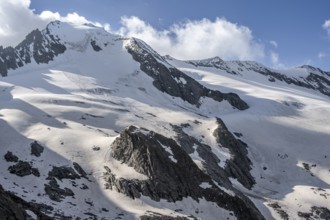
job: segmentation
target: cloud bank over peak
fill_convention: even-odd
[[[86,23],[90,23],[105,28],[105,30],[128,37],[134,37],[142,39],[162,55],[168,54],[176,58],[184,60],[201,59],[218,56],[226,60],[251,60],[261,62],[269,61],[273,65],[278,63],[278,53],[269,53],[265,45],[270,42],[263,42],[256,40],[252,32],[248,27],[230,22],[224,18],[218,18],[211,20],[205,18],[200,20],[186,20],[185,22],[174,24],[166,29],[160,30],[137,17],[133,16],[129,17],[125,16],[121,18],[121,27],[116,30],[111,30],[109,23],[102,24],[96,21],[91,21],[87,18],[74,12],[62,16],[59,12],[43,11],[39,14],[30,8],[31,0],[0,0],[0,12],[1,16],[0,25],[0,45],[5,46],[15,46],[23,40],[26,35],[36,28],[43,29],[50,21],[57,20],[79,24]],[[269,43],[273,45],[273,49],[277,49],[277,44],[274,40]],[[324,28],[329,27],[324,23]]]
[[[260,43],[255,40],[250,29],[244,26],[232,23],[223,18],[216,18],[214,22],[208,19],[197,20],[193,21],[189,20],[183,23],[173,25],[166,30],[158,30],[137,17],[131,16],[133,17],[122,17],[121,21],[122,25],[118,33],[125,36],[141,38],[149,44],[162,55],[169,54],[179,59],[199,59],[214,56],[219,56],[224,59],[255,60],[261,60],[265,56],[263,44]]]
[[[179,24],[175,24],[164,30],[159,30],[137,17],[122,17],[121,22],[122,26],[116,31],[112,31],[124,36],[141,38],[154,48],[158,52],[163,55],[169,54],[179,59],[200,59],[215,56],[219,56],[224,59],[254,60],[259,61],[263,59],[265,55],[265,50],[263,44],[255,40],[251,30],[247,27],[232,23],[223,18],[217,18],[213,21],[208,19],[196,20],[189,20]],[[15,46],[22,41],[27,34],[32,30],[37,28],[42,29],[51,21],[56,20],[75,23],[91,23],[97,26],[103,27],[110,32],[110,25],[88,20],[87,18],[74,12],[63,16],[58,12],[46,11],[36,14],[34,10],[30,8],[31,0],[0,0],[0,12],[1,16],[0,25],[0,41],[2,46]]]
[[[30,7],[31,1],[29,0],[0,0],[0,13],[1,17],[0,22],[0,45],[5,47],[8,46],[15,46],[23,40],[26,35],[36,28],[43,29],[49,22],[54,20],[58,20],[66,22],[79,23],[91,23],[97,26],[103,26],[106,30],[110,30],[110,24],[101,24],[97,22],[93,22],[88,20],[84,17],[76,13],[70,13],[65,16],[60,15],[58,12],[44,11],[39,15],[34,12]]]

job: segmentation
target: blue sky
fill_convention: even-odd
[[[64,18],[72,14],[105,27],[111,32],[142,38],[161,54],[168,53],[180,59],[198,59],[208,55],[213,56],[217,55],[226,60],[238,59],[253,60],[263,63],[268,66],[278,68],[285,68],[305,64],[309,64],[330,71],[330,20],[330,4],[330,0],[249,0],[207,0],[203,1],[197,0],[116,0],[12,0],[18,2],[22,2],[31,13],[46,20],[56,17]],[[44,11],[48,11],[53,15],[40,16]],[[1,28],[0,30],[0,42],[1,40]]]

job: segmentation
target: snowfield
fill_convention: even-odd
[[[217,88],[222,91],[233,91],[249,103],[251,109],[231,114],[225,114],[221,116],[231,130],[242,134],[241,138],[249,147],[250,158],[254,165],[253,173],[258,183],[253,189],[247,193],[261,204],[266,205],[274,203],[278,203],[284,211],[288,213],[291,219],[299,219],[298,212],[309,212],[310,206],[320,206],[330,208],[328,197],[329,193],[330,163],[329,157],[330,151],[329,145],[330,137],[330,120],[328,116],[330,112],[330,98],[322,95],[317,92],[282,83],[269,82],[266,78],[251,72],[244,73],[240,76],[233,76],[218,69],[205,67],[197,68],[180,61],[172,61],[172,64],[210,88]],[[268,218],[280,219],[276,211],[268,207],[270,213],[263,213]]]
[[[330,97],[312,89],[304,88],[278,81],[272,82],[266,77],[250,70],[243,70],[240,75],[234,75],[218,68],[197,66],[172,58],[166,60],[168,66],[174,66],[206,87],[216,91],[237,93],[251,108],[241,111],[234,109],[227,101],[217,102],[208,98],[203,99],[199,108],[177,97],[173,97],[160,91],[152,85],[153,79],[141,71],[139,63],[134,61],[125,48],[130,45],[130,39],[124,39],[92,26],[83,26],[73,27],[68,24],[61,24],[50,29],[68,48],[66,52],[47,64],[38,64],[33,62],[15,70],[10,70],[7,77],[0,78],[0,155],[2,159],[9,150],[22,161],[32,162],[32,167],[39,169],[40,177],[32,175],[21,177],[8,172],[8,168],[16,163],[0,159],[1,186],[29,202],[34,201],[54,207],[54,211],[67,216],[79,217],[84,219],[93,218],[88,213],[96,213],[99,219],[136,219],[148,211],[170,216],[193,216],[200,219],[237,219],[231,212],[203,199],[198,202],[190,198],[173,203],[162,200],[156,202],[145,196],[134,200],[113,190],[105,189],[103,176],[104,166],[108,166],[117,177],[145,180],[146,176],[110,157],[111,151],[110,145],[126,127],[132,125],[154,131],[173,139],[176,135],[171,125],[191,124],[183,131],[210,146],[213,153],[220,159],[219,166],[224,167],[231,156],[227,148],[219,148],[213,133],[217,126],[216,117],[221,118],[231,132],[248,145],[248,156],[253,165],[251,173],[257,182],[251,190],[245,188],[235,179],[231,179],[233,186],[251,199],[266,219],[285,219],[285,212],[289,219],[301,219],[302,213],[310,213],[312,206],[330,208]],[[46,179],[53,166],[72,166],[73,162],[78,163],[88,175],[88,182],[83,178],[73,180],[65,179],[58,181],[61,188],[69,187],[73,189],[74,197],[67,196],[60,202],[51,201],[42,189],[50,181]],[[46,148],[39,158],[30,154],[30,144],[35,141]],[[190,156],[199,168],[203,168],[203,160],[196,149]],[[287,75],[293,74],[298,77],[306,75],[305,68],[302,72],[297,68],[281,72]],[[96,51],[89,43],[92,38],[102,50]],[[212,187],[207,181],[199,186],[204,189]],[[162,146],[170,155],[174,154],[168,146]],[[222,189],[232,196],[236,194],[229,189]],[[228,63],[229,68],[234,68],[235,63]],[[187,84],[183,78],[178,83]],[[33,212],[27,211],[33,220]],[[176,159],[170,156],[171,160],[176,163]]]

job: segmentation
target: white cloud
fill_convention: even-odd
[[[43,29],[50,21],[55,20],[59,20],[68,22],[79,23],[92,23],[98,26],[103,26],[106,30],[110,30],[110,24],[101,24],[97,22],[92,22],[81,16],[76,13],[70,13],[65,16],[60,15],[58,12],[44,11],[39,15],[35,14],[33,10],[29,8],[31,1],[29,0],[0,0],[0,13],[1,17],[0,22],[0,41],[2,46],[15,46],[23,40],[26,35],[36,28]]]
[[[15,45],[21,41],[24,36],[32,30],[44,24],[44,22],[33,13],[33,11],[28,8],[30,1],[28,0],[15,0],[11,1],[5,0],[0,0],[0,13],[1,17],[0,22],[0,39],[1,45],[6,46],[11,45]]]
[[[272,67],[278,69],[283,69],[287,68],[287,66],[283,64],[280,60],[280,58],[279,54],[273,51],[271,51],[269,52],[269,56],[270,62]]]
[[[110,24],[107,23],[103,24],[102,24],[98,22],[93,22],[88,20],[83,16],[80,15],[75,12],[71,13],[69,13],[65,16],[61,16],[58,12],[44,11],[38,16],[44,21],[47,21],[47,23],[51,21],[58,20],[65,22],[68,22],[77,24],[81,24],[90,23],[95,25],[96,26],[102,27],[104,28],[108,31],[110,31]]]
[[[328,20],[326,20],[322,26],[327,32],[330,38],[330,19]]]
[[[270,55],[271,63],[274,65],[278,65],[279,61],[279,57],[278,53],[276,53],[272,51],[271,50]]]
[[[327,56],[326,53],[322,52],[319,52],[318,54],[318,58],[321,59]]]
[[[278,48],[278,45],[276,41],[269,41],[269,42],[273,47]]]
[[[175,24],[164,30],[158,30],[137,17],[122,17],[122,27],[116,32],[126,36],[132,36],[143,39],[146,42],[162,55],[169,54],[180,59],[199,59],[217,56],[228,60],[233,59],[262,61],[265,57],[265,52],[264,45],[255,39],[250,29],[244,26],[232,23],[222,18],[218,18],[213,21],[206,19],[192,21],[190,20],[179,24]],[[59,20],[67,22],[80,23],[92,23],[95,25],[104,27],[108,31],[112,30],[109,24],[103,24],[96,22],[92,22],[85,17],[74,12],[66,15],[62,15],[58,12],[46,11],[36,14],[34,10],[29,8],[32,0],[0,0],[0,44],[3,46],[15,46],[24,39],[26,35],[36,28],[43,29],[51,20]]]
[[[119,30],[119,34],[126,36],[132,36],[143,39],[145,41],[161,54],[169,54],[180,59],[197,59],[215,56],[219,56],[224,59],[255,60],[261,60],[264,56],[264,46],[255,40],[250,29],[244,26],[232,23],[222,18],[217,18],[214,22],[206,19],[195,21],[187,21],[184,23],[172,25],[168,30],[158,30],[137,17],[122,17],[122,23],[123,27]]]

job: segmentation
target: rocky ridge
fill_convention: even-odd
[[[214,155],[209,151],[204,155],[206,172],[199,168],[193,161],[183,145],[178,145],[176,141],[165,137],[160,134],[141,128],[131,126],[122,132],[120,136],[112,144],[111,156],[115,159],[132,167],[138,172],[147,176],[148,180],[118,178],[112,172],[110,168],[106,166],[104,176],[107,188],[123,193],[132,198],[140,198],[141,195],[149,197],[153,200],[157,201],[164,199],[170,202],[180,201],[184,198],[190,197],[197,201],[204,198],[208,201],[215,202],[218,206],[234,212],[235,216],[239,219],[263,219],[263,217],[249,199],[232,187],[225,171],[218,173],[208,173],[208,169],[221,170],[219,166],[211,167],[213,164],[208,162],[215,159]],[[188,141],[192,147],[194,144],[194,139],[189,140],[181,137],[181,142]],[[209,146],[201,146],[201,151]],[[216,176],[215,180],[221,180],[216,183],[212,178]],[[229,136],[229,142],[233,140]],[[241,156],[236,153],[235,157]],[[234,191],[232,194],[227,191]],[[208,155],[212,158],[208,160]],[[220,175],[225,179],[223,181]]]
[[[209,89],[203,86],[199,83],[170,64],[156,52],[142,41],[138,39],[132,38],[126,48],[133,58],[135,60],[140,63],[140,69],[154,79],[153,84],[159,90],[175,97],[179,97],[193,105],[200,106],[200,100],[204,97],[210,98],[219,102],[226,100],[235,108],[240,110],[244,110],[248,108],[248,104],[241,99],[237,94],[231,93],[223,93],[219,91]]]
[[[330,72],[327,72],[315,67],[307,65],[300,66],[294,69],[288,71],[289,74],[284,74],[283,72],[266,67],[263,65],[256,62],[250,61],[224,61],[218,57],[202,60],[197,60],[183,61],[196,67],[209,67],[218,69],[230,74],[237,75],[241,75],[245,72],[254,72],[262,75],[268,78],[269,81],[272,82],[278,81],[283,82],[287,84],[291,84],[309,89],[316,90],[327,96],[330,96]],[[295,74],[290,74],[290,72],[307,72],[307,76],[295,76]],[[163,58],[170,59],[174,59],[167,56]]]
[[[43,30],[41,31],[37,29],[28,34],[24,40],[19,44],[15,47],[8,47],[4,48],[0,46],[0,74],[6,77],[9,70],[14,70],[18,68],[22,67],[27,64],[34,62],[38,64],[46,64],[53,60],[57,56],[65,52],[67,47],[64,44],[60,43],[60,39],[50,33],[48,26]]]

